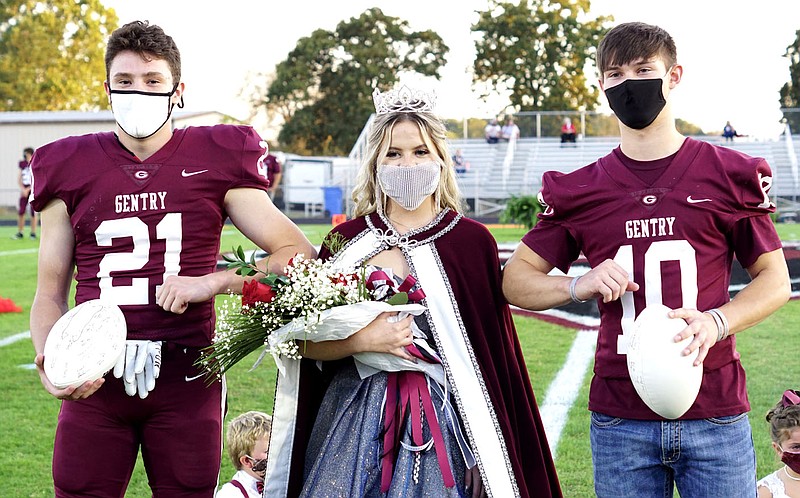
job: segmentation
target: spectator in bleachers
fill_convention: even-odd
[[[565,117],[561,129],[561,143],[576,143],[576,130],[569,117]]]
[[[723,130],[722,136],[724,137],[726,142],[733,141],[735,137],[739,136],[736,131],[734,127],[731,125],[730,121],[727,121],[725,126]]]
[[[487,143],[492,144],[497,144],[502,133],[502,129],[497,120],[498,119],[492,119],[490,123],[488,123],[484,129],[485,136]]]
[[[463,155],[462,149],[458,148],[456,152],[452,157],[455,171],[458,175],[462,175],[466,173],[470,168],[470,164]]]
[[[502,139],[505,140],[518,139],[520,135],[520,129],[515,123],[512,117],[508,117],[505,124],[502,128]]]

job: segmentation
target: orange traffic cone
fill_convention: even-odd
[[[23,310],[18,306],[9,298],[4,298],[0,297],[0,313],[9,312],[22,312]]]

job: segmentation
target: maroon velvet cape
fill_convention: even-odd
[[[484,226],[472,220],[461,218],[451,229],[433,241],[450,284],[491,400],[503,435],[521,497],[562,497],[556,472],[508,304],[502,293],[500,264],[495,240]],[[321,373],[313,361],[304,359],[301,368],[300,392],[292,460],[292,472],[289,483],[289,496],[298,496],[301,490],[306,446],[326,385],[325,367]],[[339,225],[333,229],[350,241],[368,228],[365,218],[361,217]],[[434,227],[410,238],[422,241],[450,226],[457,214],[449,211]],[[376,227],[386,230],[386,225],[374,213],[370,218]],[[326,259],[332,256],[324,246],[319,256]],[[492,430],[492,428],[478,428],[475,430]]]

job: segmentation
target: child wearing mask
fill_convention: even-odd
[[[265,413],[257,411],[249,411],[234,418],[229,424],[226,441],[228,454],[234,466],[237,470],[231,481],[222,486],[215,496],[219,498],[260,498],[263,492],[272,420],[271,416]]]
[[[758,481],[758,498],[773,498],[800,497],[800,392],[793,390],[786,390],[783,394],[782,399],[767,413],[766,418],[770,425],[770,432],[773,446],[779,459],[784,463],[783,467]]]

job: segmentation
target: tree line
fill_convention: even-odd
[[[383,91],[393,86],[403,74],[414,73],[439,79],[450,49],[434,30],[415,31],[406,20],[384,14],[379,8],[373,8],[339,23],[334,30],[318,29],[299,39],[293,50],[255,87],[263,89],[251,98],[251,106],[283,121],[278,139],[284,150],[304,154],[347,155],[372,111],[371,90],[379,85]],[[589,85],[583,67],[593,60],[595,48],[613,20],[611,16],[590,16],[590,0],[523,0],[515,3],[495,0],[470,28],[475,36],[476,57],[472,68],[474,88],[481,89],[484,97],[497,92],[508,93],[512,111],[595,110],[599,101],[599,88]],[[103,89],[105,41],[119,23],[114,9],[105,8],[100,0],[4,0],[0,6],[0,109],[5,111],[40,110],[95,110],[108,108]],[[800,108],[800,29],[785,54],[790,63],[790,79],[780,90],[780,105],[784,108]],[[800,112],[784,112],[784,118],[795,131],[800,130]],[[698,127],[682,122],[686,133],[698,133]]]

